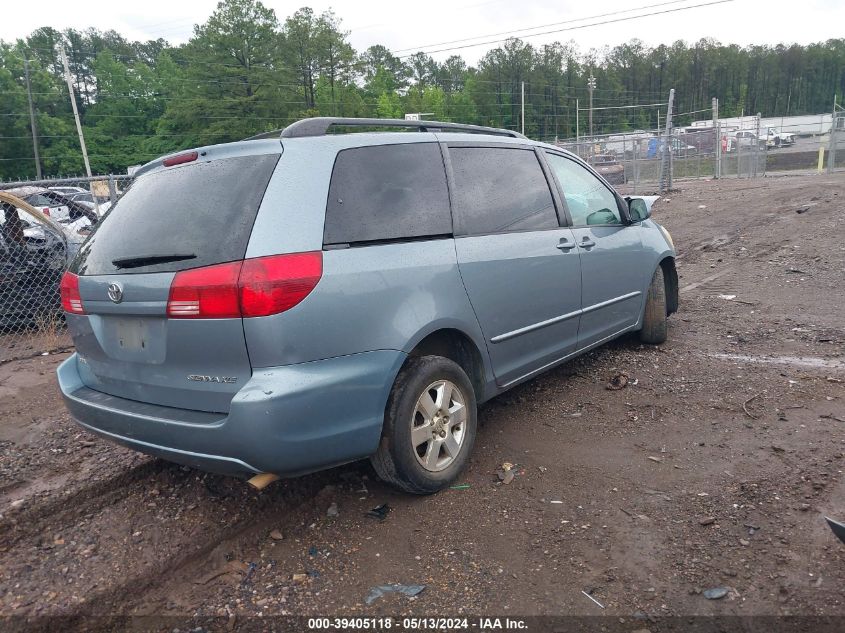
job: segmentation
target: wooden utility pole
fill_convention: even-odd
[[[38,180],[42,180],[42,172],[38,146],[38,135],[37,124],[32,96],[28,59],[24,55],[24,60],[25,80],[27,91],[30,118],[34,157],[36,170],[36,176]]]
[[[64,70],[73,112],[84,161],[87,176],[91,179],[92,175],[83,133],[76,103],[67,57],[63,46],[59,45],[60,54],[62,59]]]

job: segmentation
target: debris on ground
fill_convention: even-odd
[[[401,593],[410,597],[414,597],[421,593],[426,587],[426,585],[414,585],[392,584],[373,587],[365,599],[365,604],[370,605],[379,598],[389,593]]]
[[[257,567],[257,564],[253,562],[250,562],[247,567],[244,577],[241,584],[245,584],[249,582],[254,574]]]
[[[275,529],[270,532],[269,536],[272,540],[276,541],[280,541],[284,539],[284,536],[280,530],[276,529]]]
[[[497,475],[502,484],[506,485],[511,483],[513,480],[515,475],[514,470],[514,464],[508,462],[504,462],[501,466],[496,472]]]
[[[463,490],[471,488],[471,484],[457,484],[449,487],[451,488],[449,489],[456,490]]]
[[[366,516],[377,519],[380,521],[384,521],[391,510],[391,507],[386,503],[373,508],[365,513],[365,517]]]
[[[584,595],[602,609],[605,609],[605,606],[599,602],[599,601],[594,598],[587,592],[582,590],[582,594]]]
[[[730,301],[736,299],[737,295],[729,294],[718,294],[717,297],[724,300]]]
[[[714,524],[716,519],[715,518],[715,517],[710,516],[712,517],[707,517],[700,519],[699,524],[702,526],[708,526]]]
[[[629,377],[627,373],[621,372],[611,378],[609,382],[606,387],[609,390],[620,390],[624,388],[628,385],[629,381]]]
[[[824,517],[833,532],[844,544],[845,542],[845,524],[836,521],[828,517]]]
[[[756,394],[745,400],[742,406],[743,410],[747,416],[753,419],[757,419],[758,416],[753,415],[748,409],[747,405],[754,400],[762,395],[763,391]]]
[[[715,588],[711,588],[704,591],[703,592],[704,597],[709,600],[716,600],[721,599],[728,595],[730,591],[727,587],[717,587]]]
[[[662,463],[663,460],[661,458],[653,456],[648,456],[647,459],[653,462],[658,463]]]
[[[338,506],[336,502],[334,502],[328,507],[327,512],[327,516],[330,517],[336,517],[339,515],[339,511]]]

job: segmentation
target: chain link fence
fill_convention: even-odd
[[[590,164],[620,192],[627,195],[667,190],[677,181],[705,178],[756,178],[776,174],[830,172],[845,169],[845,112],[840,111],[832,120],[829,114],[819,123],[798,123],[776,126],[757,116],[723,120],[717,126],[712,123],[667,129],[638,130],[553,141],[556,145],[577,155]]]
[[[574,153],[591,165],[611,184],[624,194],[635,194],[660,188],[662,182],[665,189],[675,179],[715,177],[717,135],[713,129],[677,130],[668,133],[664,130],[641,130],[559,141],[557,145]]]
[[[60,296],[60,282],[65,269],[97,222],[129,185],[130,179],[125,176],[106,176],[92,179],[70,179],[0,183],[0,362],[32,356],[62,349],[71,345],[65,328]]]

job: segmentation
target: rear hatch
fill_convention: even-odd
[[[190,162],[159,168],[138,178],[130,189],[104,217],[94,234],[84,243],[63,284],[63,304],[71,309],[68,321],[80,359],[80,372],[87,387],[112,395],[148,403],[213,412],[227,412],[233,396],[252,375],[240,313],[225,306],[201,316],[192,298],[203,292],[205,307],[227,300],[216,295],[221,277],[238,275],[262,198],[281,153],[225,157],[207,161],[193,152],[185,155]],[[176,287],[191,282],[193,295],[177,292]]]

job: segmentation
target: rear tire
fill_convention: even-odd
[[[376,472],[383,481],[406,492],[417,494],[430,494],[445,488],[457,478],[466,466],[475,440],[477,425],[476,397],[471,382],[462,368],[451,360],[438,356],[409,357],[396,379],[387,402],[382,437],[377,451],[370,459]]]
[[[658,266],[653,276],[648,292],[642,328],[640,332],[641,341],[652,344],[660,344],[666,341],[668,333],[666,290],[662,266]]]

